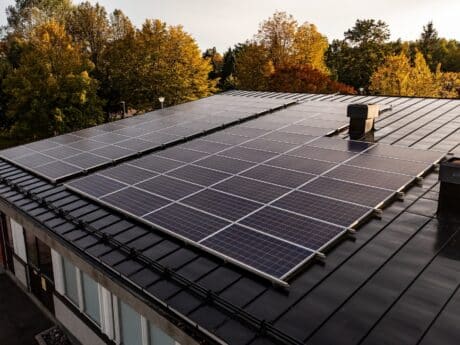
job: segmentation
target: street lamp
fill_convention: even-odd
[[[158,99],[161,105],[161,109],[163,109],[164,105],[165,97],[161,96],[163,97],[159,97]]]
[[[364,89],[365,88],[361,87],[359,89],[360,94],[363,95],[364,93]]]
[[[122,112],[123,110],[122,118],[125,118],[126,114],[126,106],[125,101],[121,101],[120,103],[122,106]]]

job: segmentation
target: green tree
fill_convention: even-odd
[[[208,60],[212,67],[212,69],[209,73],[209,78],[213,80],[217,78],[217,80],[221,78],[222,69],[223,65],[223,56],[219,53],[215,47],[206,50],[203,54],[203,59]]]
[[[382,21],[375,21],[373,18],[368,20],[357,20],[354,27],[345,32],[343,41],[335,40],[331,45],[327,53],[327,64],[339,81],[352,86],[357,89],[362,87],[366,89],[368,88],[371,76],[378,67],[382,65],[390,51],[389,47],[386,43],[390,36],[388,25]]]
[[[97,82],[88,75],[94,65],[81,54],[79,47],[74,44],[62,25],[54,21],[50,21],[34,28],[31,32],[29,40],[23,42],[24,47],[20,62],[20,66],[7,76],[4,82],[4,92],[9,98],[7,106],[7,115],[12,124],[9,132],[14,136],[26,140],[37,139],[71,131],[97,124],[103,120],[101,102],[96,93]]]
[[[234,77],[236,65],[235,50],[230,48],[223,54],[223,62],[222,66],[221,77],[218,85],[221,90],[235,89],[235,81]]]
[[[7,32],[23,36],[28,34],[35,26],[51,19],[64,23],[66,18],[72,7],[71,0],[16,0],[14,5],[8,6],[6,10],[7,18]]]
[[[424,25],[420,38],[417,43],[418,43],[418,48],[423,54],[431,70],[434,71],[436,70],[438,63],[440,63],[438,54],[439,54],[440,45],[440,41],[437,30],[434,27],[433,22],[430,21],[425,27]]]

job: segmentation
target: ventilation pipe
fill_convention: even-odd
[[[366,136],[374,131],[375,120],[379,115],[380,112],[379,105],[375,104],[350,104],[347,108],[347,115],[350,119],[349,128],[349,135],[352,140],[359,140],[365,138]]]

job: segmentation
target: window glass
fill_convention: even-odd
[[[150,345],[175,345],[175,343],[174,339],[169,336],[161,330],[155,326],[151,324],[149,324],[149,331]]]
[[[83,273],[82,276],[83,298],[84,302],[84,312],[94,321],[100,324],[100,316],[98,288],[98,284],[92,279]]]
[[[122,345],[142,345],[141,318],[139,314],[134,311],[131,307],[120,301],[119,308],[120,315],[119,320],[120,320],[121,342]]]
[[[77,281],[76,270],[75,266],[70,263],[70,262],[63,258],[64,281],[65,287],[65,295],[73,302],[77,305],[78,305],[78,292]]]

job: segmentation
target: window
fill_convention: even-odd
[[[100,325],[100,306],[99,299],[98,284],[92,279],[88,276],[82,272],[82,283],[84,311],[89,317],[99,325]]]
[[[77,272],[76,267],[63,257],[64,284],[65,294],[72,302],[74,302],[78,307],[79,303],[78,283],[77,276]]]
[[[175,340],[162,331],[161,330],[150,323],[149,324],[149,345],[176,345]]]
[[[121,344],[126,345],[142,345],[142,333],[141,318],[139,314],[137,313],[130,307],[121,301],[119,303],[119,314],[120,332]]]
[[[27,262],[27,258],[26,254],[25,243],[23,227],[22,226],[12,219],[10,219],[11,230],[12,234],[12,239],[13,243],[14,253],[25,262]]]

